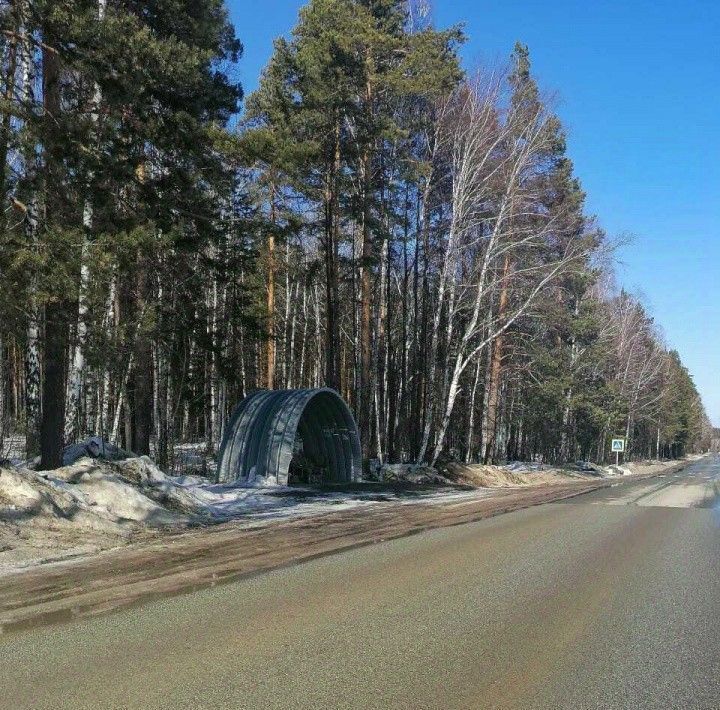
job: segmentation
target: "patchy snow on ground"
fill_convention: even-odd
[[[536,462],[513,461],[501,466],[510,471],[522,473],[534,472],[546,470],[549,470],[551,467],[542,463]]]
[[[650,473],[668,463],[650,462],[603,469],[583,463],[558,469],[535,463],[514,462],[505,466],[448,464],[441,475],[435,468],[405,464],[378,466],[375,475],[376,482],[324,488],[220,484],[203,475],[196,475],[197,470],[207,470],[205,450],[199,445],[188,445],[187,458],[204,464],[195,468],[193,475],[168,476],[147,456],[137,457],[94,437],[65,450],[66,466],[50,471],[36,471],[20,463],[0,462],[0,573],[30,565],[98,551],[121,545],[139,536],[156,535],[163,530],[231,521],[250,527],[268,520],[280,520],[382,505],[459,504],[493,494],[490,489],[520,487],[632,473]]]
[[[147,456],[112,460],[84,456],[73,463],[51,471],[37,471],[21,466],[0,466],[0,573],[40,562],[55,561],[124,544],[142,534],[155,534],[164,529],[233,521],[250,527],[268,520],[280,520],[385,504],[452,503],[484,496],[488,491],[466,490],[443,486],[414,486],[407,483],[369,484],[324,490],[296,487],[246,487],[230,484],[219,484],[198,475],[172,476],[166,474]]]
[[[381,482],[399,482],[426,485],[452,485],[452,482],[438,473],[437,469],[423,464],[402,463],[398,464],[380,464],[378,461],[376,465],[371,465],[369,480]]]
[[[249,521],[316,515],[321,513],[375,505],[379,503],[411,504],[420,502],[427,503],[445,502],[478,497],[480,492],[476,490],[459,490],[455,488],[376,490],[372,487],[347,490],[323,490],[293,486],[249,487],[230,484],[218,484],[200,480],[196,477],[182,477],[167,481],[162,488],[175,496],[180,491],[198,504],[197,511],[216,520],[243,519]]]

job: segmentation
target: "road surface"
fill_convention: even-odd
[[[720,709],[720,521],[716,507],[720,485],[720,457],[697,462],[679,474],[617,485],[560,503],[548,504],[469,524],[440,529],[347,552],[105,616],[3,636],[0,640],[0,687],[5,708],[545,708]]]

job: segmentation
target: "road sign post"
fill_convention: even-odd
[[[625,438],[613,438],[611,442],[611,450],[616,453],[616,465],[619,465],[619,454],[625,452],[625,445],[626,441]]]

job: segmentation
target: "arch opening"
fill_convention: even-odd
[[[258,391],[248,396],[239,404],[227,425],[218,460],[217,478],[219,482],[264,485],[286,485],[293,483],[314,485],[351,482],[361,478],[361,459],[358,429],[348,406],[334,389],[323,389]]]

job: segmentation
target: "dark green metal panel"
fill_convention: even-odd
[[[238,406],[228,422],[220,451],[217,473],[218,481],[286,485],[298,429],[301,433],[306,451],[326,461],[332,482],[348,482],[359,480],[361,476],[361,454],[358,430],[349,407],[335,390],[329,388],[296,390],[260,390],[246,397]]]

